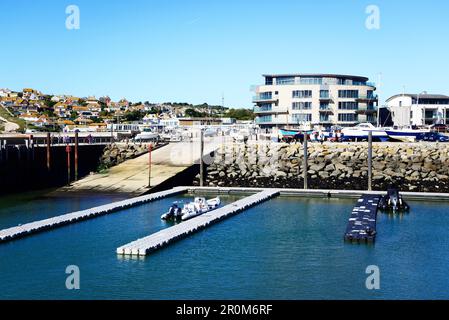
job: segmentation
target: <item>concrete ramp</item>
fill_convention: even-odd
[[[74,182],[69,186],[61,188],[56,192],[82,192],[119,193],[126,193],[132,196],[140,195],[150,190],[148,186],[149,178],[149,155],[147,153],[134,159],[126,161],[116,166],[109,169],[107,173],[97,173],[86,177],[78,181]],[[171,143],[152,152],[151,179],[151,187],[153,188],[182,172],[196,163],[199,163],[200,153],[200,143],[198,138],[190,142],[181,142]],[[206,154],[217,149],[219,145],[224,141],[220,138],[205,139],[204,153]]]

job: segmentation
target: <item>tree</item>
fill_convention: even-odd
[[[103,121],[104,120],[100,117],[92,117],[90,118],[93,122],[94,123],[102,123]]]
[[[45,102],[44,102],[47,107],[48,105],[48,108],[53,109],[53,108],[56,104],[57,102],[49,100],[45,100]]]
[[[55,117],[56,117],[56,116],[53,111],[54,110],[48,109],[46,110],[45,110],[41,113],[44,115],[45,115],[50,118]]]
[[[253,120],[255,117],[255,115],[252,110],[248,109],[230,109],[225,113],[225,117],[233,118],[237,120]]]
[[[136,110],[137,111],[133,111],[127,112],[124,116],[124,120],[129,122],[138,121],[142,120],[144,116],[140,111]]]
[[[204,117],[205,115],[204,113],[196,111],[196,110],[192,108],[189,108],[185,110],[185,115],[189,117]]]
[[[72,111],[70,114],[70,119],[74,120],[75,119],[78,117],[78,113],[76,111]]]

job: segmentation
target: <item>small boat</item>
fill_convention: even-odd
[[[299,130],[287,129],[280,129],[279,132],[279,138],[282,140],[301,140],[301,142],[304,138],[304,134],[303,132]]]
[[[145,142],[148,141],[156,141],[159,139],[159,135],[158,133],[150,132],[144,132],[137,134],[133,141]]]
[[[173,221],[177,221],[181,220],[184,221],[200,215],[212,210],[216,209],[222,203],[219,197],[207,200],[203,197],[196,197],[193,202],[188,203],[184,205],[182,209],[177,202],[174,202],[167,212],[162,215],[161,218],[162,220]]]
[[[373,140],[388,141],[389,137],[385,130],[381,128],[377,128],[370,123],[361,123],[353,127],[349,127],[341,129],[342,137],[346,140],[359,140],[357,141],[367,140],[369,136],[369,132],[373,132],[372,133]]]
[[[184,205],[182,211],[182,215],[181,220],[184,221],[200,215],[215,209],[220,205],[221,201],[219,197],[214,198],[207,201],[204,197],[196,197],[193,202]]]
[[[248,130],[244,130],[242,129],[243,130],[234,131],[230,132],[230,136],[232,137],[235,142],[246,142],[249,138],[250,134]]]
[[[386,129],[385,132],[392,138],[404,141],[411,141],[413,142],[417,140],[417,138],[426,133],[430,133],[430,129],[420,129],[415,126],[405,126],[405,127],[398,128],[400,127],[395,127],[391,129]]]
[[[177,202],[174,202],[167,212],[161,216],[162,221],[163,220],[172,221],[176,221],[181,219],[182,215],[182,209],[179,207]]]
[[[408,204],[404,201],[396,188],[391,188],[387,190],[387,195],[381,197],[379,204],[379,209],[383,211],[395,213],[402,212],[406,212],[410,210],[410,208]]]

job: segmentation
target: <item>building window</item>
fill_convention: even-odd
[[[272,109],[272,104],[268,103],[263,103],[265,104],[260,104],[256,110],[261,111],[271,111]]]
[[[358,102],[339,102],[338,110],[358,110]]]
[[[264,123],[271,122],[272,120],[272,116],[270,115],[263,115],[265,116],[261,116],[257,117],[257,121],[255,122],[260,123]]]
[[[323,83],[323,79],[321,78],[300,78],[300,84],[309,85],[321,85]]]
[[[374,115],[372,114],[368,114],[367,117],[367,122],[371,122],[371,123],[376,121],[376,119]]]
[[[320,98],[324,98],[325,99],[329,98],[329,90],[320,90]]]
[[[281,77],[276,79],[276,84],[279,85],[291,85],[295,84],[295,78],[293,77]]]
[[[359,96],[359,94],[358,90],[339,90],[339,98],[358,98]]]
[[[348,114],[344,114],[338,114],[338,121],[343,122],[354,122],[358,121],[358,117],[357,114],[351,114],[353,113]]]
[[[261,99],[265,100],[268,99],[272,99],[272,92],[263,92],[259,94],[260,98]]]
[[[292,105],[292,109],[295,110],[311,110],[312,108],[312,102],[293,102]]]
[[[273,85],[273,78],[271,77],[266,77],[265,80],[265,85]]]
[[[312,120],[312,114],[303,114],[299,113],[301,114],[294,114],[292,115],[292,119],[294,123],[309,122],[313,121]]]
[[[329,122],[329,115],[327,114],[320,114],[320,122]]]
[[[292,96],[294,98],[312,98],[312,90],[295,90],[297,91],[293,91]]]
[[[320,110],[329,110],[330,108],[329,103],[320,103]]]

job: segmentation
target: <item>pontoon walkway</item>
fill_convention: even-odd
[[[377,218],[378,206],[381,196],[379,195],[363,195],[358,201],[352,212],[351,216],[349,220],[346,232],[344,237],[345,241],[358,242],[374,242],[376,235],[376,224]]]
[[[58,227],[99,216],[108,214],[122,210],[127,208],[146,203],[166,197],[181,193],[187,191],[187,187],[177,187],[169,190],[147,195],[121,201],[67,214],[46,219],[6,229],[0,231],[0,243],[8,241]]]
[[[189,235],[221,220],[236,214],[255,205],[268,200],[279,195],[279,190],[274,189],[270,189],[252,195],[225,206],[191,219],[169,228],[165,229],[146,237],[117,248],[117,254],[122,255],[129,255],[144,256],[175,241],[185,237]]]

